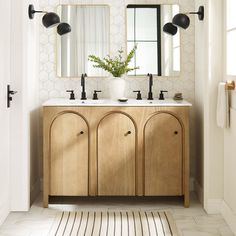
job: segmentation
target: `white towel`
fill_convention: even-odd
[[[217,110],[217,125],[221,128],[228,128],[229,126],[229,96],[228,91],[226,88],[226,83],[224,82],[220,82],[218,86],[218,93]]]

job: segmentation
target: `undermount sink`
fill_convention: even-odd
[[[70,100],[70,102],[77,104],[79,104],[84,105],[82,104],[87,105],[91,105],[104,104],[105,102],[106,101],[102,99],[98,100],[91,100],[87,99],[89,100]]]
[[[126,102],[121,102],[113,100],[107,99],[92,100],[90,99],[86,100],[74,99],[76,100],[71,100],[63,98],[55,98],[47,101],[42,105],[45,106],[120,106],[128,106],[132,107],[139,106],[192,106],[192,104],[184,100],[180,101],[176,101],[172,99],[158,100],[159,99],[149,100],[144,99],[142,100],[130,99]]]

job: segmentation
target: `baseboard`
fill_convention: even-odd
[[[35,183],[31,185],[30,198],[31,205],[33,202],[34,202],[41,190],[41,182],[39,178]]]
[[[201,185],[200,185],[198,181],[195,180],[194,185],[194,189],[201,204],[203,205],[203,189]]]
[[[209,199],[207,203],[207,206],[204,207],[207,213],[210,214],[219,214],[221,213],[222,203],[223,200],[221,199]]]
[[[2,225],[2,224],[5,220],[9,214],[10,212],[10,208],[8,203],[7,202],[3,204],[0,206],[0,225]]]
[[[222,203],[223,200],[221,199],[209,199],[206,206],[204,207],[207,213],[210,214],[219,214],[221,213]],[[198,181],[194,180],[194,190],[196,193],[199,200],[202,205],[204,205],[204,201],[203,188],[199,183]]]
[[[234,214],[234,213],[230,207],[229,207],[225,201],[223,201],[222,204],[221,213],[227,223],[230,227],[233,233],[236,235],[236,214]]]

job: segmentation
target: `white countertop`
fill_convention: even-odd
[[[92,99],[84,100],[77,99],[75,100],[71,100],[63,98],[56,98],[48,100],[44,103],[43,104],[44,107],[57,106],[78,106],[78,107],[82,106],[86,106],[93,107],[91,106],[100,107],[108,107],[106,106],[113,107],[143,107],[149,107],[162,106],[169,107],[167,106],[174,107],[188,107],[192,106],[192,104],[184,100],[180,101],[176,101],[172,99],[158,100],[159,99],[149,100],[145,100],[147,99],[140,100],[130,99],[126,102],[121,102],[113,100],[108,99],[90,100]]]

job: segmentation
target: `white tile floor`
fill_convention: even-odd
[[[72,211],[77,210],[89,210],[93,211],[100,210],[126,210],[130,209],[155,210],[162,209],[169,210],[172,214],[174,218],[181,236],[232,236],[234,235],[230,230],[226,223],[220,215],[207,215],[194,194],[191,195],[191,204],[190,208],[183,208],[182,201],[178,198],[167,198],[169,199],[162,198],[136,199],[118,198],[88,199],[86,198],[74,200],[67,199],[63,204],[51,204],[49,208],[47,209],[42,208],[42,204],[41,195],[32,206],[29,212],[23,213],[11,213],[0,228],[0,236],[46,236],[49,232],[58,211],[64,210],[68,210]]]

